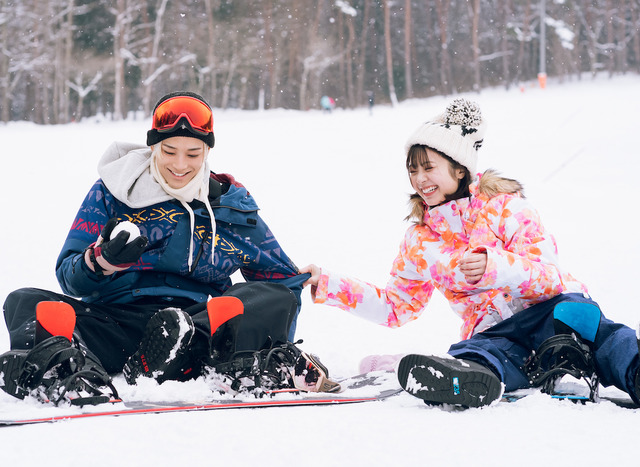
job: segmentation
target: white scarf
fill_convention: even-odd
[[[204,203],[210,216],[212,233],[211,263],[213,264],[214,260],[214,252],[216,233],[215,217],[208,199],[209,189],[209,167],[206,157],[198,172],[191,181],[183,187],[178,189],[170,187],[160,172],[157,166],[157,154],[159,154],[161,149],[161,142],[152,150],[150,167],[151,173],[155,179],[166,193],[178,200],[188,212],[190,217],[190,225],[191,235],[190,239],[188,264],[190,272],[193,264],[193,255],[195,227],[195,215],[188,203],[192,202],[195,199]]]

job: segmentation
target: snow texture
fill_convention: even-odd
[[[532,83],[473,94],[406,101],[395,107],[377,105],[370,117],[368,109],[300,112],[280,110],[252,112],[214,110],[216,145],[209,158],[213,171],[233,173],[256,196],[262,214],[289,255],[301,266],[312,262],[383,286],[403,234],[410,186],[404,166],[403,143],[425,116],[440,114],[455,96],[477,101],[489,126],[479,160],[479,169],[493,168],[524,183],[527,195],[558,242],[562,266],[585,283],[608,317],[636,328],[640,315],[635,292],[640,252],[637,242],[636,182],[640,168],[637,137],[640,77],[631,74],[621,77],[574,80],[560,83],[549,80],[544,91]],[[43,465],[52,466],[177,465],[291,466],[303,461],[305,466],[347,465],[351,466],[425,465],[434,466],[637,466],[640,411],[619,408],[608,402],[581,406],[535,393],[517,402],[453,413],[427,406],[420,400],[405,393],[384,402],[348,406],[290,408],[136,416],[0,429],[2,466]],[[82,199],[96,179],[98,158],[114,139],[144,144],[149,119],[110,122],[105,118],[96,118],[63,126],[38,126],[24,121],[1,125],[2,165],[0,172],[0,301],[15,288],[31,286],[60,291],[52,268]],[[396,330],[375,326],[336,309],[312,304],[306,290],[297,332],[304,350],[317,354],[335,378],[356,374],[360,359],[369,354],[427,353],[443,355],[458,338],[459,321],[438,294],[420,319]],[[143,381],[130,388],[120,375],[114,380],[123,397],[133,400],[200,399],[210,391],[204,379],[186,383]],[[57,409],[15,399],[0,392],[0,412],[43,417]],[[0,349],[9,349],[9,336],[3,326],[0,330]],[[614,388],[602,392],[619,396]]]

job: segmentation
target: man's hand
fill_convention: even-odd
[[[109,275],[115,272],[124,270],[130,267],[136,263],[145,250],[148,244],[147,237],[140,235],[129,241],[130,233],[126,231],[121,231],[112,239],[111,234],[118,223],[117,219],[113,218],[107,222],[95,244],[89,247],[85,253],[85,260],[90,269],[99,274]]]

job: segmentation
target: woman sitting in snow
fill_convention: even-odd
[[[212,109],[200,95],[179,91],[160,98],[154,109],[151,128],[147,134],[147,147],[115,142],[102,157],[98,168],[101,178],[94,184],[81,206],[56,264],[57,279],[66,295],[32,288],[16,290],[7,297],[4,309],[12,350],[0,356],[0,388],[20,398],[35,391],[48,400],[60,386],[81,388],[85,382],[110,384],[107,374],[123,372],[130,385],[140,376],[154,377],[157,381],[192,379],[212,367],[230,377],[232,387],[250,373],[258,390],[261,386],[291,384],[290,370],[302,353],[292,343],[304,279],[258,214],[258,206],[247,190],[230,175],[210,173],[208,155],[214,144]],[[263,367],[260,358],[233,360],[235,352],[256,351],[276,349],[268,364],[279,368]],[[304,389],[315,389],[321,369],[305,374]],[[232,286],[230,276],[239,269],[248,282]],[[250,360],[260,368],[242,366]],[[41,369],[35,376],[29,372],[35,366]],[[54,366],[57,373],[48,379]]]
[[[477,153],[483,141],[486,126],[476,103],[457,98],[447,108],[445,113],[421,125],[405,144],[406,165],[413,190],[410,219],[416,220],[405,234],[387,286],[383,288],[338,274],[329,273],[312,264],[300,270],[312,274],[309,284],[315,302],[335,306],[384,326],[398,327],[418,318],[436,288],[446,297],[452,308],[463,320],[461,332],[462,341],[450,347],[448,357],[406,355],[396,362],[400,383],[406,391],[430,404],[453,404],[468,407],[484,406],[498,400],[503,392],[551,382],[557,377],[566,374],[583,377],[596,389],[597,377],[604,386],[612,385],[629,394],[636,404],[640,404],[639,344],[634,330],[606,319],[589,295],[585,286],[559,267],[555,240],[544,228],[536,211],[524,197],[519,183],[488,171],[475,180]]]

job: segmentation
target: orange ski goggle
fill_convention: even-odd
[[[210,134],[213,130],[213,119],[211,109],[203,102],[195,98],[187,96],[179,96],[170,98],[160,104],[156,109],[153,116],[152,128],[161,133],[172,131],[182,118],[186,118],[190,125],[192,130],[198,133],[205,134]]]

